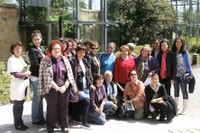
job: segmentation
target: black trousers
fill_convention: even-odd
[[[164,119],[166,117],[167,113],[168,106],[167,103],[163,102],[165,103],[157,104],[159,103],[153,103],[152,105],[156,111],[160,114],[160,119]]]
[[[15,127],[20,126],[24,124],[22,118],[23,109],[24,101],[26,100],[18,101],[14,100],[16,101],[12,101],[14,102],[13,107],[13,111],[14,121],[14,125],[17,126]]]
[[[65,93],[61,94],[61,93],[56,91],[55,89],[51,88],[49,94],[46,94],[45,97],[47,104],[47,113],[46,118],[47,128],[54,128],[57,121],[59,121],[61,125],[61,129],[62,128],[68,127],[68,112],[69,96],[69,89],[66,90]]]
[[[170,78],[166,78],[164,79],[160,79],[160,83],[164,85],[167,93],[168,95],[172,95],[170,94],[171,88]]]

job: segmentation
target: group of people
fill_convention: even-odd
[[[113,41],[107,44],[105,52],[99,52],[99,44],[93,40],[78,41],[68,38],[60,38],[57,40],[52,40],[48,45],[47,53],[42,46],[42,33],[38,30],[34,30],[31,35],[32,41],[32,45],[28,52],[30,63],[30,69],[22,58],[23,44],[19,41],[15,41],[11,44],[10,51],[12,55],[8,60],[7,66],[7,70],[11,77],[10,93],[13,103],[14,127],[19,130],[25,130],[29,128],[22,121],[23,105],[28,92],[27,87],[30,81],[33,89],[32,108],[32,124],[42,125],[46,123],[48,132],[51,133],[56,128],[60,127],[64,133],[69,133],[68,126],[69,119],[73,119],[82,123],[82,127],[86,128],[90,128],[90,123],[95,123],[100,125],[104,125],[108,116],[121,116],[121,109],[131,103],[135,109],[130,117],[137,120],[150,116],[156,120],[158,115],[160,121],[171,120],[176,115],[180,88],[183,94],[183,108],[181,112],[183,115],[187,108],[188,100],[187,83],[183,78],[187,74],[189,79],[193,78],[188,51],[186,50],[184,41],[180,38],[175,39],[171,49],[170,48],[169,41],[165,39],[161,40],[157,39],[153,40],[153,52],[149,44],[145,44],[140,51],[139,56],[133,53],[136,44],[130,43],[120,46],[120,53],[117,57],[114,53],[116,45]],[[43,114],[43,98],[45,98],[47,104],[46,115],[46,120]],[[171,85],[174,85],[174,99],[170,93]],[[144,84],[149,77],[152,81],[148,84]]]

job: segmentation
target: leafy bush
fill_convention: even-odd
[[[0,95],[1,93],[0,98],[0,105],[9,103],[10,101],[10,88],[9,90],[10,84],[10,78],[6,72],[6,63],[1,61],[0,64]]]
[[[196,53],[200,54],[200,45],[193,45],[190,50],[190,52],[195,53]]]

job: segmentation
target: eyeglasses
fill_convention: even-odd
[[[99,48],[92,48],[90,49],[95,50],[96,49],[97,50]]]
[[[131,73],[130,76],[137,75],[136,73]]]

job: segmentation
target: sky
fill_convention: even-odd
[[[99,10],[100,10],[100,0],[92,0],[93,2],[92,9]],[[83,0],[86,4],[87,5],[88,5],[88,1],[90,0]]]

